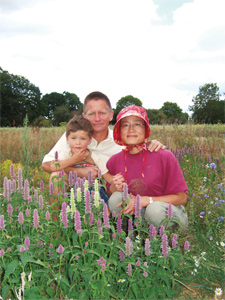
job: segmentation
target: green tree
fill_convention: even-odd
[[[146,109],[147,115],[148,115],[149,123],[152,124],[162,124],[166,123],[166,117],[163,112],[163,111],[155,109]]]
[[[39,88],[33,84],[28,81],[25,77],[12,74],[0,68],[0,75],[1,97],[1,104],[0,108],[1,116],[1,126],[23,126],[23,121],[27,114],[31,124],[37,117],[38,117],[43,108],[41,100],[41,94]]]
[[[67,107],[65,106],[60,106],[56,107],[56,108],[53,113],[54,118],[53,119],[53,125],[58,126],[62,122],[68,122],[70,118],[70,113]]]
[[[66,105],[66,101],[64,95],[56,92],[53,92],[49,94],[45,94],[42,98],[42,100],[44,107],[44,117],[46,117],[48,119],[52,119],[54,118],[54,114],[53,114],[56,108],[57,107],[61,106],[65,106]]]
[[[186,115],[188,119],[188,115],[183,113],[181,108],[176,104],[178,103],[169,102],[165,102],[160,110],[163,112],[166,117],[167,124],[168,123],[183,123],[184,119],[185,121],[185,117]]]
[[[193,105],[189,107],[189,110],[193,112],[192,117],[192,118],[195,122],[202,123],[210,123],[214,124],[220,122],[224,123],[225,122],[224,117],[224,100],[220,100],[220,97],[219,88],[216,83],[209,83],[199,87],[199,93],[192,99]]]
[[[116,104],[116,108],[114,110],[114,115],[112,123],[116,124],[114,123],[116,122],[116,118],[119,112],[124,108],[128,106],[134,105],[138,106],[142,106],[142,104],[141,100],[137,98],[132,96],[133,95],[127,95],[129,96],[122,97]]]
[[[69,111],[72,112],[72,111],[79,112],[81,113],[83,108],[83,104],[81,103],[79,98],[76,94],[67,92],[64,91],[63,94],[65,98],[65,104]]]

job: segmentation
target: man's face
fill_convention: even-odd
[[[109,109],[106,104],[104,100],[98,99],[100,100],[90,100],[87,104],[86,108],[86,112],[82,115],[89,120],[92,125],[93,129],[95,133],[105,132],[108,131],[109,122],[112,120],[113,116],[113,111],[109,111]]]

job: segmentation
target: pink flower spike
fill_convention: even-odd
[[[110,228],[109,220],[108,211],[108,207],[106,203],[105,203],[103,207],[103,217],[104,227],[106,228]]]
[[[64,226],[64,228],[67,228],[68,226],[67,209],[67,207],[66,202],[63,202],[62,205],[61,216],[61,220]]]
[[[141,263],[140,264],[140,260],[139,259],[136,263],[136,267],[137,265],[139,267]]]
[[[103,229],[102,231],[102,227],[99,227],[98,232],[98,234],[102,235]]]
[[[3,256],[4,254],[4,250],[2,248],[0,251],[0,256]]]
[[[128,276],[130,276],[131,278],[132,274],[132,266],[129,262],[128,267]]]
[[[21,212],[19,212],[18,217],[18,221],[20,225],[22,225],[24,221],[23,213]]]
[[[48,221],[50,218],[50,213],[47,211],[45,215],[45,219]]]
[[[29,183],[27,179],[25,179],[24,184],[24,195],[23,199],[26,200],[28,200],[29,194]]]
[[[7,210],[8,216],[12,217],[13,209],[11,205],[12,204],[8,204],[7,206]]]
[[[121,214],[119,214],[117,218],[117,233],[120,234],[122,233],[122,225]]]
[[[58,253],[61,254],[63,253],[64,249],[62,245],[60,244],[57,250]]]
[[[163,234],[162,239],[162,244],[161,246],[162,250],[162,254],[164,258],[166,258],[168,254],[168,239],[166,234]]]
[[[189,248],[190,246],[188,241],[185,241],[184,248],[185,251],[189,251]]]
[[[25,216],[28,217],[30,213],[30,209],[27,208],[25,211]]]
[[[151,240],[147,239],[145,241],[145,255],[148,256],[150,255],[150,241]]]
[[[26,251],[25,247],[23,245],[20,249],[20,252],[22,252]]]
[[[14,166],[15,165],[11,164],[10,169],[10,177],[12,177],[13,178],[15,174],[14,173]]]
[[[116,238],[116,233],[113,233],[112,236],[112,238]]]
[[[82,234],[81,224],[80,215],[80,214],[78,210],[76,210],[74,216],[74,227],[77,233],[78,234]]]
[[[168,205],[167,214],[169,219],[170,218],[171,219],[173,214],[172,205],[170,202]]]
[[[40,191],[43,192],[44,192],[44,183],[41,179],[40,184]]]
[[[39,225],[39,221],[38,210],[36,209],[34,209],[33,216],[33,227],[37,229]]]
[[[24,243],[27,247],[27,250],[30,246],[30,242],[29,237],[27,237],[24,239]]]

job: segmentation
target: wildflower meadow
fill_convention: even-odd
[[[224,231],[225,227],[224,212],[225,200],[224,161],[224,145],[225,125],[208,126],[204,125],[160,126],[152,128],[156,138],[165,144],[178,159],[189,189],[186,207],[189,220],[188,228],[181,233],[178,223],[174,229],[168,229],[168,223],[174,221],[172,208],[169,204],[167,217],[159,229],[145,223],[141,216],[138,196],[134,218],[129,215],[128,231],[124,233],[122,226],[124,215],[108,214],[107,206],[100,197],[100,187],[104,184],[99,171],[99,177],[93,182],[90,172],[88,179],[78,177],[76,172],[70,174],[67,182],[63,171],[59,172],[54,184],[58,185],[59,193],[53,196],[53,185],[48,183],[48,175],[41,170],[41,161],[44,153],[48,152],[63,131],[53,132],[53,128],[49,129],[49,140],[46,134],[46,128],[42,138],[49,141],[48,149],[42,142],[41,129],[31,129],[25,124],[24,128],[12,129],[1,129],[2,137],[7,138],[2,144],[1,162],[0,229],[1,233],[0,244],[0,299],[211,299],[224,299],[224,254],[225,244]],[[54,197],[59,204],[60,210],[55,209],[54,204],[50,206],[49,197]],[[124,184],[124,201],[127,200],[127,188]],[[57,222],[52,217],[53,211],[57,217]],[[10,139],[13,145],[10,148]]]

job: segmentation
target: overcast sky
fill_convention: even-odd
[[[224,15],[225,7],[225,0],[0,0],[0,66],[10,73],[24,76],[32,83],[39,87],[42,94],[67,91],[76,94],[82,102],[88,93],[98,90],[108,95],[114,108],[119,98],[129,95],[139,98],[145,108],[160,109],[165,101],[175,102],[181,107],[183,111],[187,111],[192,99],[199,91],[199,87],[207,83],[217,83],[221,93],[225,93],[225,19]]]

